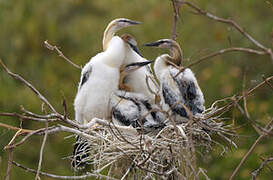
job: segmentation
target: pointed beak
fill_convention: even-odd
[[[137,25],[142,23],[138,21],[128,20],[127,22],[132,25]]]
[[[144,62],[137,62],[126,65],[124,70],[127,74],[128,73],[138,70],[138,69],[151,63],[155,61],[146,61]]]
[[[139,55],[142,57],[143,57],[138,48],[138,47],[128,42],[128,43],[133,50]]]
[[[144,46],[153,47],[157,47],[162,43],[160,41],[155,41],[157,42],[146,43],[142,45]]]
[[[125,26],[129,26],[141,24],[141,22],[128,19],[121,19],[116,22],[121,23],[123,23],[127,25]]]

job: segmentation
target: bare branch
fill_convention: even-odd
[[[13,156],[13,149],[9,149],[9,153],[8,166],[6,175],[5,180],[9,180],[11,170],[12,166]]]
[[[17,74],[12,73],[4,64],[0,58],[0,67],[1,65],[3,69],[11,76],[15,79],[16,79],[22,82],[28,87],[36,94],[38,98],[48,106],[52,112],[56,112],[56,110],[54,108],[48,101],[34,86],[19,75]]]
[[[180,71],[176,74],[175,78],[176,77],[187,68],[189,68],[202,62],[216,56],[226,54],[224,53],[235,52],[244,52],[252,54],[261,55],[265,55],[267,54],[263,51],[260,51],[248,48],[237,47],[233,47],[231,48],[221,49],[221,50],[214,52],[200,58],[194,62],[184,67],[180,68]]]
[[[117,179],[103,175],[99,174],[96,174],[88,172],[84,175],[78,176],[62,176],[48,173],[44,172],[41,171],[40,174],[44,176],[53,178],[58,179],[85,179],[89,177],[103,178],[106,179],[113,180],[117,180]],[[14,161],[11,163],[14,164],[14,165],[23,169],[28,172],[30,172],[36,174],[37,172],[36,170],[29,168],[25,167],[22,165]]]
[[[179,15],[179,11],[180,5],[176,2],[178,1],[172,0],[170,1],[172,1],[173,11],[174,14],[173,17],[172,33],[172,39],[175,40],[176,40],[177,36],[177,31],[176,33],[177,26],[177,22]]]
[[[261,170],[262,172],[262,170],[266,164],[273,161],[273,158],[271,157],[269,158],[268,158],[262,162],[262,163],[259,168],[252,172],[252,179],[255,180],[256,180],[256,179],[259,174]]]
[[[57,46],[49,44],[47,40],[43,42],[45,43],[44,44],[46,48],[53,51],[55,50],[58,54],[60,57],[61,57],[73,66],[77,68],[78,69],[82,69],[82,67],[74,63],[65,56],[64,55],[61,50],[58,49]]]
[[[36,117],[38,116],[34,117],[26,116],[16,113],[0,113],[0,116],[15,117],[16,117],[23,120],[30,120],[44,122],[49,121],[47,122],[52,122],[57,120],[55,115],[53,116],[44,116]],[[34,114],[33,112],[32,114]],[[53,118],[54,117],[56,118]]]
[[[242,159],[238,166],[236,168],[233,172],[230,178],[228,179],[231,180],[236,176],[236,175],[241,167],[244,163],[248,157],[253,151],[257,145],[267,134],[264,133],[260,135],[255,142],[254,142],[249,150]],[[266,130],[267,128],[270,132],[273,128],[272,125],[273,119],[266,125]]]
[[[46,122],[45,133],[42,144],[40,150],[40,156],[38,165],[37,172],[35,178],[35,180],[39,180],[40,179],[39,175],[41,168],[42,161],[43,157],[43,152],[45,144],[47,139],[48,133],[48,122]]]
[[[33,130],[23,129],[9,125],[5,124],[0,122],[0,127],[2,127],[16,131],[21,130],[20,135],[23,134],[27,134],[33,132]]]
[[[237,30],[245,37],[256,46],[263,50],[266,54],[270,55],[270,57],[273,63],[273,54],[271,49],[266,47],[260,43],[251,36],[241,27],[234,21],[230,19],[227,19],[221,18],[210,13],[204,10],[203,10],[199,7],[190,2],[182,0],[177,0],[178,3],[184,4],[191,8],[195,11],[196,14],[199,14],[208,17],[208,18],[213,20],[219,22],[233,26],[236,30]]]

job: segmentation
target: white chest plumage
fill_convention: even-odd
[[[108,47],[106,51],[98,54],[91,59],[84,67],[82,71],[82,77],[76,97],[74,103],[76,120],[80,123],[84,124],[90,121],[93,117],[102,118],[108,118],[109,114],[109,107],[108,109],[110,95],[118,89],[119,78],[120,76],[119,69],[124,60],[125,54],[124,42],[120,38],[115,36],[110,42]],[[90,73],[84,79],[86,72]]]
[[[152,102],[153,102],[155,97],[148,88],[146,78],[149,77],[148,80],[149,86],[153,92],[157,92],[157,88],[153,81],[152,82],[150,78],[153,78],[153,75],[151,71],[149,66],[146,67],[142,68],[141,68],[129,74],[126,79],[126,83],[131,87],[133,92],[140,93],[147,97],[151,103]],[[126,64],[128,64],[136,62],[143,62],[148,61],[147,59],[143,58],[135,52],[130,48],[127,48],[126,55],[124,62]]]

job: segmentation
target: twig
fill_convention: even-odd
[[[2,127],[16,131],[17,131],[21,129],[20,135],[23,134],[27,134],[33,132],[33,130],[23,129],[9,125],[5,124],[0,122],[0,127]]]
[[[272,161],[273,161],[273,158],[271,157],[263,161],[259,168],[252,172],[252,179],[255,180],[256,180],[256,179],[260,172],[264,167],[266,164]]]
[[[54,108],[48,101],[34,86],[19,75],[11,72],[4,64],[0,58],[0,64],[5,71],[11,76],[16,79],[22,82],[28,87],[36,94],[38,98],[48,106],[52,112],[56,112],[56,110]]]
[[[46,48],[53,51],[55,50],[58,54],[60,57],[61,57],[73,66],[77,68],[78,69],[82,69],[82,67],[74,63],[65,56],[64,55],[61,50],[58,49],[57,46],[49,44],[47,40],[43,42],[45,43],[44,44]]]
[[[48,173],[44,172],[41,171],[40,173],[41,175],[53,178],[60,179],[85,179],[89,177],[102,178],[106,179],[108,178],[110,180],[117,180],[117,179],[103,175],[99,174],[96,174],[88,172],[84,175],[78,176],[62,176]],[[36,174],[37,172],[36,170],[29,168],[25,167],[22,165],[14,161],[11,163],[14,164],[14,165],[23,169],[28,172],[30,172]]]
[[[208,18],[213,20],[219,22],[226,24],[228,24],[232,26],[237,30],[245,37],[256,46],[263,50],[266,54],[270,55],[270,57],[273,63],[273,54],[271,49],[266,47],[260,43],[251,36],[241,27],[234,21],[230,19],[227,19],[221,18],[210,13],[204,10],[203,10],[199,7],[190,2],[182,0],[181,1],[177,0],[178,3],[184,4],[193,9],[198,14],[208,17]]]
[[[39,180],[40,178],[39,179],[39,175],[41,168],[41,167],[43,156],[43,152],[45,144],[47,139],[48,133],[48,122],[46,122],[45,133],[42,144],[40,150],[40,156],[38,165],[37,172],[35,178],[35,180]]]
[[[244,163],[248,157],[253,151],[257,145],[267,134],[264,133],[260,135],[255,142],[254,142],[249,150],[242,159],[241,161],[234,171],[229,179],[230,180],[232,180],[236,175],[241,167]],[[266,130],[267,128],[270,132],[272,129],[272,125],[273,119],[266,125]]]
[[[5,180],[9,180],[11,170],[12,166],[13,156],[13,149],[9,149],[9,155],[8,166],[6,175]]]
[[[273,78],[273,76],[269,76],[271,77],[268,77],[263,81],[254,87],[249,89],[245,94],[246,95],[243,95],[237,98],[236,101],[237,102],[238,102],[244,98],[245,97],[246,97],[250,96],[253,92],[261,87],[265,84],[266,84],[266,81],[271,81]],[[232,106],[233,108],[234,102],[235,101],[231,102],[222,107],[217,110],[211,115],[206,118],[208,118],[212,117],[212,116],[217,114],[223,111],[225,111],[231,108]]]
[[[174,14],[173,17],[172,33],[172,39],[175,40],[176,40],[177,36],[177,31],[176,33],[177,26],[177,22],[179,15],[179,6],[175,0],[170,0],[172,1],[173,11]]]
[[[272,91],[273,89],[273,85],[266,79],[264,75],[262,75],[263,80],[265,81],[267,85],[271,88]]]
[[[21,134],[22,129],[19,129],[12,138],[8,144],[8,146],[7,144],[4,148],[4,150],[8,149],[11,145],[13,145],[16,138],[18,136]]]
[[[44,132],[45,129],[43,127],[42,129],[34,130],[26,135],[22,140],[15,144],[10,144],[5,147],[5,149],[7,149],[14,148],[22,144],[30,137],[35,134],[37,134],[43,132]]]
[[[132,163],[129,167],[126,172],[122,177],[121,180],[124,180],[127,176],[131,170],[134,165],[134,162],[132,162]]]
[[[254,49],[249,48],[235,47],[231,47],[233,48],[228,48],[219,50],[215,52],[209,54],[200,58],[192,63],[184,67],[180,68],[179,72],[174,76],[176,77],[187,68],[189,68],[202,62],[216,56],[231,52],[244,52],[252,54],[262,55],[266,55],[267,54],[263,51],[259,51]]]
[[[26,116],[16,113],[0,113],[0,117],[1,116],[16,117],[22,120],[30,120],[44,122],[49,121],[47,122],[52,122],[57,120],[56,117],[56,116],[54,116],[56,118],[52,118],[54,117],[52,116],[48,115],[50,116],[37,117],[34,117]]]

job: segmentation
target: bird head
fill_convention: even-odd
[[[161,39],[154,42],[144,44],[144,46],[153,47],[169,49],[170,51],[170,56],[171,54],[170,60],[174,63],[179,66],[181,64],[182,58],[182,51],[179,44],[175,41],[171,39]]]
[[[128,34],[125,34],[121,35],[121,37],[125,43],[126,42],[132,49],[133,50],[142,57],[143,57],[140,52],[137,46],[137,42],[136,40],[132,35]]]
[[[119,18],[114,20],[109,24],[113,23],[113,27],[114,25],[118,31],[119,30],[123,28],[136,25],[141,24],[141,22],[136,21],[124,18]]]
[[[111,21],[106,28],[104,32],[103,44],[104,48],[103,49],[105,50],[107,46],[107,44],[117,31],[126,27],[137,25],[141,23],[141,22],[136,21],[124,18],[119,18]]]
[[[154,42],[144,44],[144,46],[152,47],[163,48],[170,49],[176,45],[177,45],[177,42],[173,40],[169,39],[161,39],[159,40],[158,40]]]
[[[127,74],[135,71],[142,67],[147,65],[153,62],[154,61],[146,61],[144,62],[136,62],[132,63],[122,66],[121,71],[122,73],[126,73]]]

